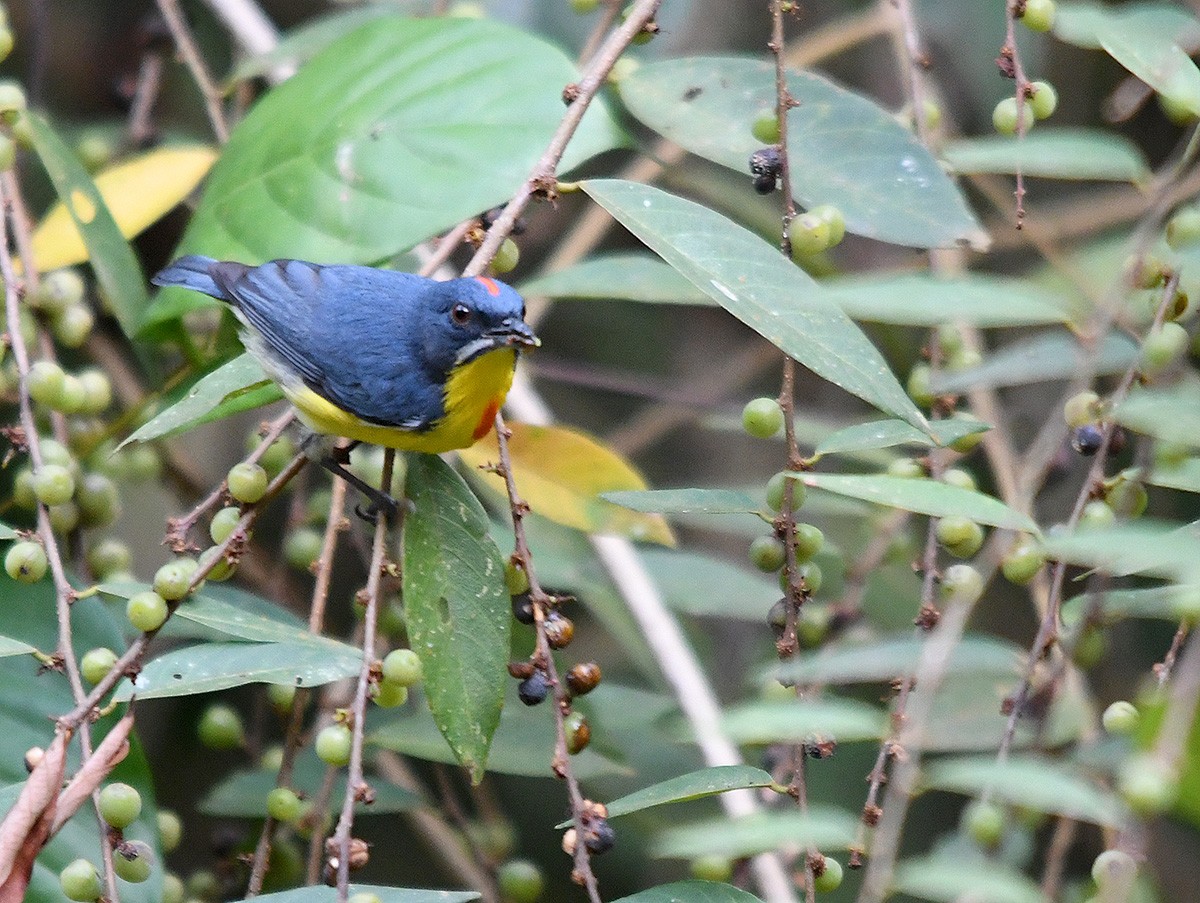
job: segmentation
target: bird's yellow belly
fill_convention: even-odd
[[[302,420],[318,433],[344,437],[394,449],[438,453],[469,446],[489,432],[495,417],[511,385],[515,363],[515,350],[499,348],[453,370],[448,377],[444,392],[445,416],[430,428],[418,431],[370,423],[338,407],[305,386],[282,386],[285,394],[298,410]]]

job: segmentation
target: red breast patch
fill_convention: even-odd
[[[476,440],[483,438],[493,427],[496,415],[500,407],[500,398],[493,398],[485,408],[478,424],[473,433],[473,438]]]
[[[475,278],[479,283],[483,285],[490,295],[494,297],[500,295],[500,287],[496,282],[489,278],[481,276],[476,276]]]

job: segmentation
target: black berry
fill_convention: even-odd
[[[605,818],[597,818],[588,823],[584,831],[584,842],[588,851],[595,855],[601,854],[611,849],[615,843],[616,835],[614,830]]]
[[[767,146],[756,151],[749,157],[749,169],[754,178],[754,189],[761,194],[769,194],[776,189],[778,180],[781,174],[782,164],[779,148],[775,146]]]
[[[1072,434],[1071,443],[1074,450],[1084,456],[1094,456],[1099,450],[1103,442],[1103,437],[1100,428],[1093,424],[1086,424],[1076,428]]]
[[[522,624],[531,625],[535,622],[534,608],[529,593],[524,593],[512,597],[512,607],[513,617]]]
[[[518,686],[518,696],[523,703],[528,706],[538,705],[545,700],[549,691],[549,685],[545,673],[541,671],[535,671],[532,675],[521,682]]]

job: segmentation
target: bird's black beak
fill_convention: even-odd
[[[522,320],[512,319],[506,319],[500,327],[489,331],[486,335],[495,341],[497,347],[503,347],[520,346],[528,348],[535,348],[540,346],[541,342],[529,325]]]

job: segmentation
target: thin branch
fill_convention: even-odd
[[[171,33],[176,45],[200,92],[212,127],[219,144],[227,143],[229,130],[222,107],[222,96],[209,74],[205,63],[191,35],[177,0],[156,0],[159,9]]]

